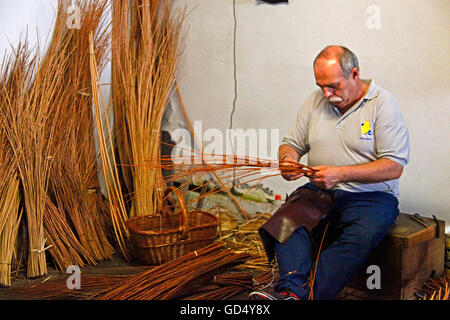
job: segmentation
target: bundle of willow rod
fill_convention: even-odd
[[[51,64],[54,56],[58,56],[67,61],[64,76],[59,82],[64,88],[59,104],[60,116],[55,118],[57,131],[54,141],[54,149],[58,148],[58,152],[53,155],[53,165],[50,177],[49,195],[56,207],[46,211],[54,213],[46,215],[45,223],[46,231],[53,240],[54,245],[50,251],[60,269],[65,269],[70,264],[84,265],[83,261],[95,264],[96,260],[110,259],[114,251],[105,234],[106,224],[104,215],[97,174],[97,159],[94,141],[94,126],[91,107],[91,95],[89,64],[89,34],[94,33],[94,48],[100,64],[103,69],[108,42],[107,24],[104,20],[104,14],[108,4],[107,0],[70,1],[59,0],[53,36],[44,62]],[[67,27],[69,5],[74,5],[79,9],[77,13],[81,22],[79,28],[71,29]],[[53,233],[57,224],[62,234]],[[59,237],[63,241],[56,241]]]
[[[281,161],[269,159],[265,159],[241,155],[225,154],[214,154],[200,153],[192,151],[193,154],[189,156],[176,156],[174,155],[162,157],[160,166],[165,169],[174,171],[178,170],[181,172],[173,174],[173,177],[169,177],[169,181],[178,178],[190,175],[194,173],[208,173],[214,171],[224,173],[233,173],[234,170],[239,170],[240,178],[257,174],[263,174],[267,176],[271,176],[280,175],[280,168],[286,173],[305,173],[312,172],[313,169],[303,164],[296,162],[287,160]],[[151,161],[152,163],[148,166],[158,165],[156,161]],[[233,178],[233,175],[228,176]]]
[[[79,241],[74,233],[67,223],[63,212],[60,211],[51,201],[47,196],[46,201],[46,207],[44,213],[44,217],[45,233],[48,244],[50,246],[49,251],[55,262],[56,267],[61,270],[67,270],[68,266],[75,265],[82,267],[85,265],[85,261],[90,264],[96,264],[96,262],[90,255],[85,248]]]
[[[425,295],[423,299],[424,300],[450,300],[450,285],[446,278],[442,277],[438,279],[434,279],[430,278],[425,281],[424,286]]]
[[[175,299],[192,291],[192,283],[197,280],[206,278],[211,278],[227,269],[232,267],[245,261],[249,256],[245,253],[236,254],[231,249],[225,249],[223,245],[215,243],[193,252],[187,254],[178,258],[139,274],[132,276],[121,282],[111,287],[101,291],[91,297],[103,300],[148,300],[152,299],[161,300]]]
[[[113,0],[112,29],[112,72],[114,127],[119,163],[126,165],[121,167],[121,174],[128,194],[132,196],[131,208],[129,213],[129,217],[157,214],[156,209],[161,203],[164,190],[161,168],[142,166],[148,158],[158,158],[160,154],[160,133],[162,117],[174,82],[178,59],[181,51],[181,34],[184,17],[184,12],[171,9],[171,0]]]
[[[95,119],[101,159],[111,217],[112,225],[114,229],[116,240],[120,248],[122,254],[126,260],[130,260],[131,256],[129,250],[129,233],[125,223],[128,218],[127,210],[122,192],[121,182],[119,177],[119,173],[117,168],[115,154],[108,151],[113,149],[112,135],[110,131],[110,127],[107,115],[104,117],[101,115],[106,114],[104,101],[101,92],[98,77],[98,71],[92,37],[92,34],[90,37],[90,62],[91,82]]]
[[[12,173],[9,177],[5,177],[7,182],[5,183],[6,187],[1,189],[0,202],[0,218],[3,222],[0,221],[0,286],[11,286],[11,266],[19,225],[22,215],[22,210],[19,211],[20,200],[19,191],[19,180],[16,174]]]
[[[58,4],[58,14],[51,42],[44,59],[40,60],[39,55],[30,52],[26,45],[20,45],[8,60],[4,73],[9,75],[9,81],[4,87],[5,107],[1,112],[2,124],[6,131],[7,138],[13,152],[23,189],[28,235],[28,262],[27,275],[34,278],[47,272],[45,251],[49,249],[58,267],[62,268],[75,263],[83,265],[82,260],[93,263],[95,259],[101,259],[111,257],[113,250],[105,236],[96,211],[88,192],[90,187],[98,185],[98,182],[91,183],[96,175],[95,154],[83,164],[83,154],[90,146],[93,151],[92,122],[85,119],[90,113],[90,95],[82,90],[89,89],[90,76],[87,68],[89,61],[87,33],[97,29],[107,1],[86,1],[78,3],[84,24],[80,30],[67,28],[67,1],[60,0]],[[100,53],[105,51],[107,38],[102,32],[97,43]],[[49,192],[57,207],[49,210],[47,194]],[[83,134],[89,138],[77,143]],[[47,238],[51,239],[52,245],[47,244]],[[83,246],[78,245],[78,236]],[[74,226],[75,232],[70,229]],[[66,213],[70,220],[66,219]]]
[[[29,277],[35,277],[46,273],[45,251],[49,250],[58,268],[63,269],[72,264],[83,266],[85,262],[94,264],[99,260],[111,257],[113,250],[104,233],[103,200],[98,192],[90,192],[98,189],[96,160],[91,109],[88,39],[88,33],[96,31],[95,44],[96,51],[103,65],[108,39],[108,35],[102,25],[102,16],[108,1],[76,1],[82,23],[80,29],[68,29],[67,24],[68,18],[67,7],[71,2],[64,0],[60,0],[54,30],[50,44],[43,59],[28,50],[27,45],[20,45],[10,57],[6,58],[3,70],[4,78],[9,79],[3,87],[6,108],[1,112],[2,124],[5,128],[8,142],[13,151],[24,192],[24,197],[28,235],[28,264],[27,273]]]
[[[59,114],[58,106],[60,102],[61,92],[64,88],[59,81],[64,78],[66,60],[54,53],[48,55],[48,63],[39,63],[38,55],[32,56],[26,45],[19,44],[18,49],[10,56],[8,65],[10,77],[13,89],[7,87],[4,91],[6,103],[2,106],[1,115],[2,124],[13,152],[22,186],[28,233],[28,246],[27,273],[28,277],[36,277],[47,273],[45,252],[46,248],[43,220],[44,208],[52,157],[55,151],[53,141],[56,128],[56,119]]]
[[[16,170],[16,164],[11,147],[8,141],[5,129],[3,128],[2,121],[0,121],[0,286],[11,286],[11,269],[13,254],[15,248],[18,229],[22,214],[22,211],[19,212],[20,197],[19,194],[19,181]],[[1,66],[0,83],[0,106],[6,105],[7,90],[15,90],[15,84],[11,77],[10,71],[13,62],[6,57]]]

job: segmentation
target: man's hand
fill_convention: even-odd
[[[279,168],[281,172],[282,177],[288,181],[292,181],[298,179],[303,176],[304,176],[304,173],[297,173],[293,172],[292,168],[297,161],[289,156],[285,156],[279,163]]]
[[[330,166],[325,166],[316,166],[311,168],[314,170],[318,170],[311,173],[307,173],[307,176],[314,185],[322,189],[328,190],[332,188],[339,183],[343,181],[343,174],[342,167]]]
[[[391,160],[382,158],[374,161],[359,165],[345,166],[316,166],[311,168],[314,170],[319,170],[312,173],[307,173],[307,176],[313,184],[322,189],[331,189],[337,184],[343,182],[375,183],[399,178],[402,174],[403,168],[401,165]]]

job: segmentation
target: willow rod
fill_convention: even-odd
[[[110,206],[111,216],[116,237],[122,253],[127,260],[130,260],[130,254],[127,245],[129,234],[125,222],[127,219],[127,213],[121,190],[121,185],[118,174],[114,152],[109,157],[108,147],[108,143],[112,151],[112,136],[110,131],[110,127],[107,116],[105,116],[105,125],[107,130],[108,142],[106,141],[105,134],[105,130],[102,119],[102,114],[100,106],[99,93],[100,87],[98,83],[97,67],[92,37],[92,33],[90,36],[90,59],[91,81],[94,109],[101,156],[108,198]]]

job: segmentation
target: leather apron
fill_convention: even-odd
[[[304,226],[310,231],[331,211],[333,204],[332,198],[330,194],[321,190],[315,190],[308,188],[299,188],[290,195],[285,202],[258,230],[264,248],[269,261],[270,262],[275,258],[275,241],[285,244],[297,228]]]

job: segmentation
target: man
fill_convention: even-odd
[[[369,254],[379,243],[393,224],[398,214],[399,179],[405,166],[409,160],[409,134],[399,107],[392,94],[376,85],[374,81],[361,79],[357,57],[348,49],[341,46],[328,46],[319,53],[314,62],[313,66],[316,83],[320,88],[311,94],[300,110],[296,120],[279,148],[279,159],[285,180],[296,180],[306,174],[286,173],[283,169],[293,162],[299,162],[302,156],[308,154],[308,164],[314,170],[305,175],[311,182],[299,187],[329,194],[332,200],[332,211],[310,231],[304,226],[298,227],[285,243],[275,242],[275,252],[279,269],[280,278],[274,290],[251,292],[250,299],[326,299],[335,299],[348,282],[363,266]],[[326,240],[316,264],[317,244],[315,238],[318,234],[322,235],[327,229]],[[310,273],[316,275],[311,289]]]

